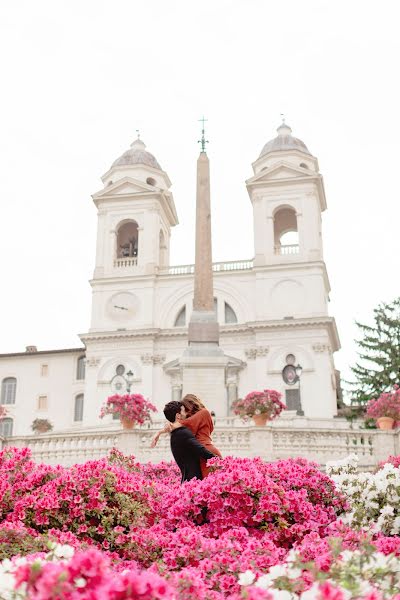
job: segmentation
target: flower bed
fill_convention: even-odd
[[[314,464],[302,459],[265,463],[259,459],[212,459],[212,473],[203,481],[192,480],[181,486],[178,469],[174,464],[142,465],[114,450],[108,458],[66,468],[37,465],[30,459],[29,450],[9,448],[0,453],[0,561],[0,599],[71,600],[100,598],[105,600],[140,599],[213,600],[251,598],[348,600],[355,597],[376,600],[399,597],[400,539],[397,535],[397,507],[391,514],[385,506],[394,506],[394,494],[376,507],[378,491],[362,516],[360,495],[368,478],[355,472],[355,459],[329,466],[331,477],[321,472]],[[384,482],[397,482],[400,475],[392,460],[374,475],[369,474],[382,493]],[[379,530],[369,526],[370,519],[380,524]],[[384,489],[387,497],[393,491],[389,483]]]

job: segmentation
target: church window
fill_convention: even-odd
[[[47,410],[48,408],[48,399],[46,395],[42,395],[38,397],[38,410]]]
[[[0,421],[0,436],[3,437],[8,438],[6,437],[11,437],[13,432],[13,419],[11,418],[5,418]]]
[[[150,177],[149,176],[146,180],[146,183],[154,187],[157,183],[155,179]]]
[[[304,163],[300,163],[300,164],[299,166],[303,168],[308,169],[308,165]]]
[[[299,250],[299,240],[296,211],[292,208],[286,207],[282,207],[274,214],[274,242],[275,254],[281,255],[298,254]]]
[[[174,327],[184,327],[186,324],[186,306],[184,306],[179,312],[175,320]]]
[[[225,319],[225,323],[237,323],[237,317],[235,312],[230,305],[226,302],[224,304]]]
[[[117,258],[122,258],[137,257],[138,253],[138,224],[134,221],[128,221],[120,225],[117,232]]]
[[[125,366],[121,364],[116,367],[116,374],[120,376],[124,375],[125,371]]]
[[[83,420],[84,397],[84,394],[79,394],[75,397],[74,408],[74,422],[79,422]]]
[[[16,388],[17,382],[16,378],[12,377],[7,378],[3,379],[1,389],[1,404],[15,404],[16,396]]]
[[[77,364],[76,379],[79,380],[84,380],[85,378],[85,370],[86,360],[84,356],[82,356],[78,358]]]

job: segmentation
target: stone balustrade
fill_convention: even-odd
[[[237,261],[231,261],[219,262],[213,263],[212,268],[214,272],[219,272],[239,270],[247,270],[253,268],[253,260],[239,260]],[[160,269],[160,274],[175,275],[185,275],[194,273],[194,264],[187,265],[183,265],[171,266],[164,269]]]
[[[275,254],[282,255],[288,255],[299,254],[299,245],[297,244],[288,244],[286,245],[279,245],[275,246]]]
[[[136,267],[138,263],[138,261],[137,257],[122,257],[124,258],[119,258],[114,260],[114,267],[121,268],[131,267],[135,266]]]
[[[341,459],[352,453],[358,454],[360,461],[360,468],[370,470],[390,455],[399,454],[400,434],[398,430],[389,431],[353,429],[339,419],[331,420],[324,424],[318,421],[312,426],[302,424],[302,420],[298,418],[297,427],[292,426],[290,419],[281,419],[264,427],[259,427],[230,418],[218,420],[217,426],[213,434],[213,441],[224,456],[251,457],[259,456],[265,460],[274,460],[300,456],[318,463],[323,466],[327,461]],[[61,464],[66,466],[105,456],[112,447],[116,447],[125,454],[132,454],[141,462],[158,462],[172,459],[169,447],[169,435],[163,435],[155,449],[150,448],[151,441],[159,426],[155,424],[150,427],[143,426],[130,431],[122,430],[116,424],[104,429],[94,428],[80,431],[13,437],[1,442],[3,446],[29,447],[35,460],[49,464]]]

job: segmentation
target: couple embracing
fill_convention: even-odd
[[[210,413],[198,397],[192,394],[188,394],[180,401],[173,401],[166,404],[164,408],[164,414],[168,422],[162,430],[153,438],[152,447],[156,445],[161,434],[169,432],[171,436],[171,451],[182,475],[181,483],[194,478],[202,479],[208,475],[207,460],[214,457],[221,457],[221,452],[213,445],[211,434],[214,428],[213,421]]]

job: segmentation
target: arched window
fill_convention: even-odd
[[[74,408],[74,422],[79,422],[83,420],[84,397],[84,394],[79,394],[75,397]]]
[[[0,421],[0,436],[3,437],[8,438],[6,437],[11,437],[13,432],[13,419],[8,417],[6,417]]]
[[[85,378],[85,368],[86,360],[85,356],[78,357],[77,364],[76,379],[79,380],[84,380]]]
[[[230,305],[226,302],[224,303],[225,323],[237,323],[237,317],[235,312]]]
[[[2,382],[1,393],[1,404],[15,404],[16,396],[16,388],[17,382],[16,378],[12,377],[4,378]]]
[[[299,253],[299,242],[297,220],[296,212],[293,208],[283,207],[276,212],[274,216],[274,240],[275,254],[286,255]]]
[[[186,306],[184,306],[179,312],[175,320],[174,327],[182,327],[186,325]]]
[[[138,253],[138,224],[134,221],[124,222],[118,229],[117,236],[117,258],[122,258],[137,257]]]

